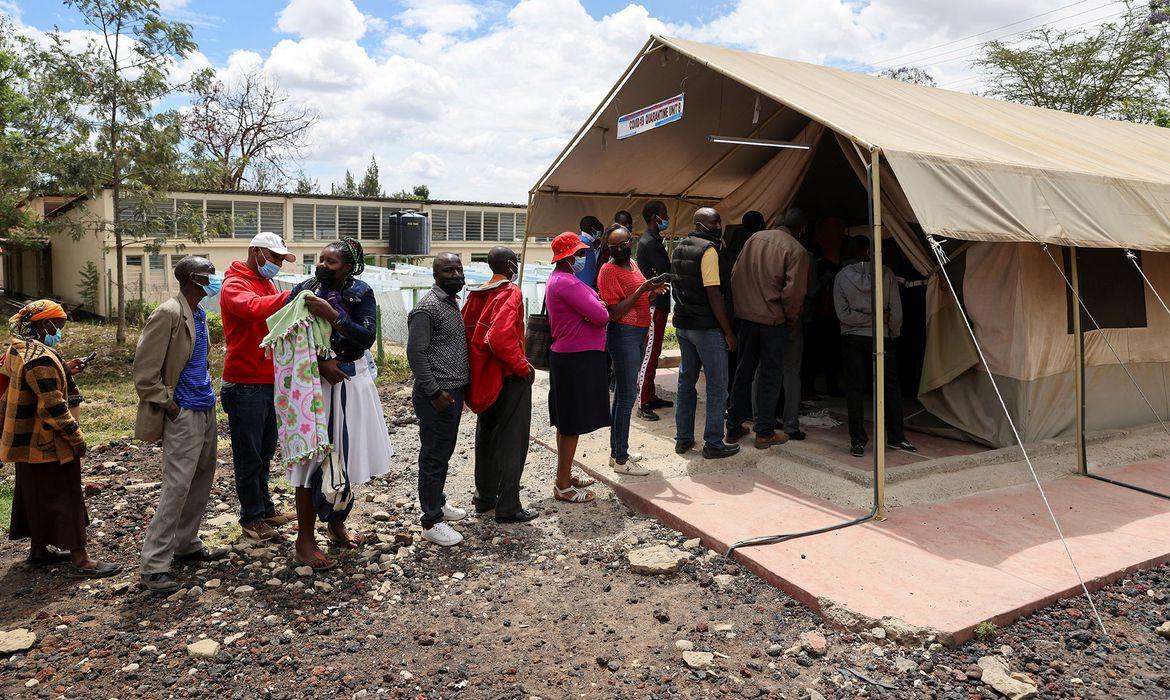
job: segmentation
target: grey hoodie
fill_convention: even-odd
[[[837,274],[834,284],[834,303],[842,335],[872,336],[872,262],[858,262],[845,267]],[[902,310],[899,291],[894,274],[890,268],[884,267],[883,281],[884,301],[885,309],[889,311],[890,319],[885,333],[893,338],[899,337],[902,323]]]

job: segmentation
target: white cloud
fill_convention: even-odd
[[[285,32],[295,34],[305,38],[348,40],[356,40],[362,37],[366,29],[366,22],[364,17],[351,0],[291,0],[278,16],[277,28]]]
[[[430,33],[445,35],[473,30],[477,27],[483,15],[482,10],[467,2],[444,0],[410,0],[408,8],[397,17],[403,26],[410,28],[420,28]]]
[[[441,177],[446,172],[446,166],[442,158],[432,153],[414,152],[402,161],[398,168],[402,172],[417,178],[433,179]]]

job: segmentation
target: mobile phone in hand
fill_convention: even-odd
[[[87,356],[83,359],[83,363],[86,365],[90,364],[97,357],[98,353],[95,349]]]
[[[655,284],[661,284],[670,281],[671,273],[664,273],[653,278],[652,278],[651,282]]]

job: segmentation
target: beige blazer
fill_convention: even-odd
[[[193,354],[195,333],[193,312],[185,297],[179,293],[157,307],[149,317],[140,334],[133,363],[133,376],[139,399],[135,428],[135,438],[152,443],[162,437],[166,406],[170,404],[181,373]]]

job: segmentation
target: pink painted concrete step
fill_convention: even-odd
[[[895,617],[917,626],[935,628],[956,644],[969,638],[975,625],[990,619],[1001,625],[1064,597],[1079,594],[1079,585],[1034,484],[984,493],[951,501],[895,508],[886,522],[869,523],[781,544],[739,550],[736,555],[753,571],[818,611],[823,597],[869,618]],[[790,489],[752,469],[626,484],[611,484],[625,500],[721,552],[742,538],[822,527],[863,515]],[[1044,485],[1077,563],[1091,589],[1098,588],[1132,571],[1170,561],[1170,501],[1074,475]],[[1170,483],[1170,460],[1107,469],[1102,474],[1161,491]]]

